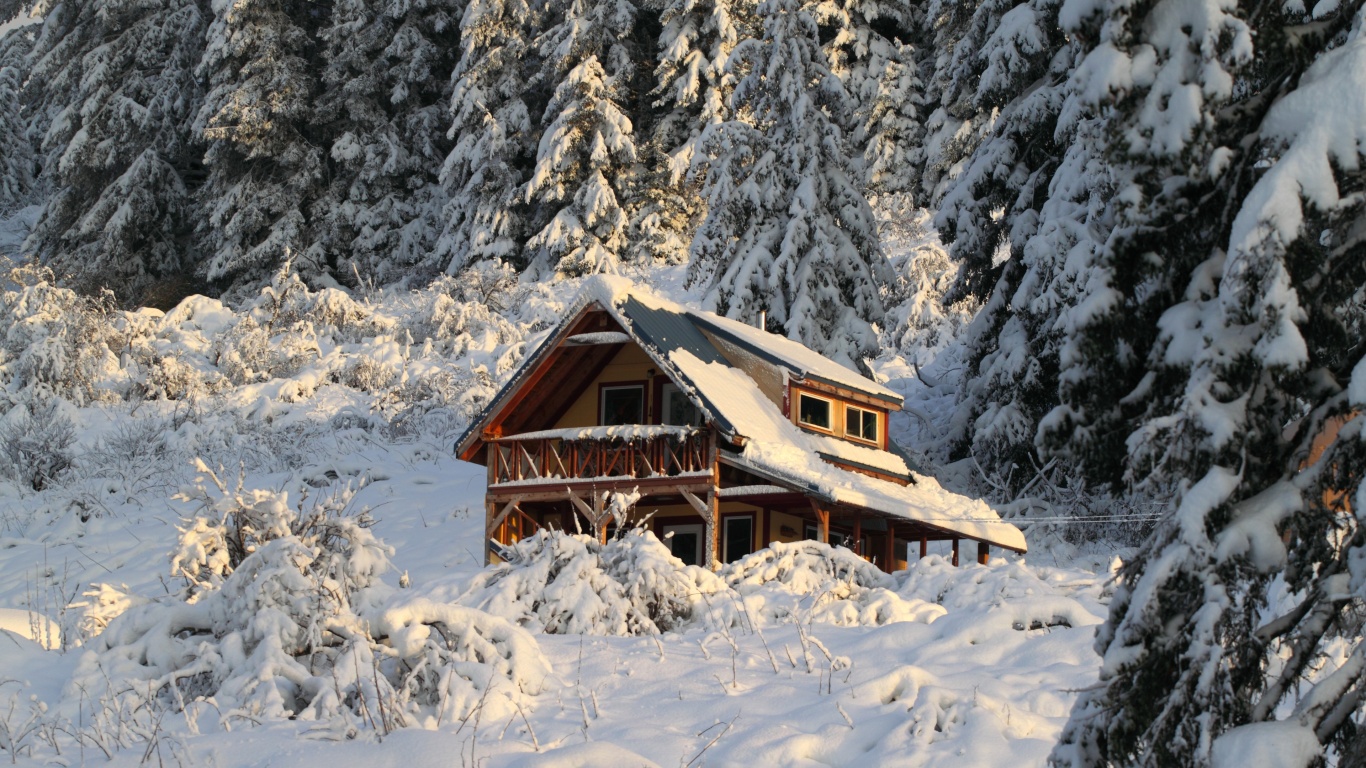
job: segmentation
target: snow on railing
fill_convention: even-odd
[[[543,431],[498,438],[490,443],[490,484],[529,483],[554,479],[577,480],[612,478],[639,479],[688,475],[711,471],[708,433],[689,427],[645,425],[617,426]]]

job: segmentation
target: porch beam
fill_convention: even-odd
[[[704,565],[709,569],[717,558],[718,548],[717,544],[719,501],[717,494],[708,492],[706,500],[687,490],[682,490],[681,495],[703,519],[705,528],[704,535]]]

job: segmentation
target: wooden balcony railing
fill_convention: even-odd
[[[663,478],[711,471],[710,440],[707,431],[682,427],[660,426],[626,426],[548,431],[499,438],[489,444],[489,480],[491,485],[531,483],[559,480],[642,479]]]

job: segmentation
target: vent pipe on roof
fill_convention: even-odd
[[[766,330],[766,310],[761,310],[759,314],[758,323],[758,328],[761,330]]]

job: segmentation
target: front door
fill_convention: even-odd
[[[665,543],[670,549],[673,555],[677,557],[687,565],[700,565],[703,557],[704,525],[699,524],[667,524],[662,527]]]

